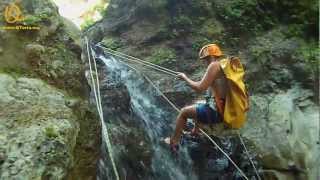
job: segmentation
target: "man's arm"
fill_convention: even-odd
[[[214,62],[209,65],[201,81],[194,81],[188,78],[186,75],[182,73],[178,75],[180,77],[184,79],[188,84],[191,88],[198,92],[202,92],[208,89],[208,88],[217,77],[220,71],[220,67],[219,62]]]

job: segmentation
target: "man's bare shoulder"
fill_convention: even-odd
[[[217,61],[211,63],[210,64],[207,69],[209,72],[216,71],[220,71],[220,63]]]

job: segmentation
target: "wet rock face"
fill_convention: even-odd
[[[143,129],[142,131],[143,125],[139,123],[138,117],[132,112],[131,105],[131,99],[126,86],[116,77],[108,77],[108,70],[99,60],[99,71],[101,82],[102,99],[104,115],[110,134],[113,147],[114,153],[120,174],[135,180],[150,176],[151,172],[151,165],[153,152],[151,146],[150,140]],[[105,144],[103,144],[101,152],[102,153],[99,166],[98,177],[103,179],[107,177],[109,178],[114,177],[112,171],[106,173],[106,168],[112,169],[110,162],[106,164],[104,163],[110,161]]]
[[[0,106],[2,110],[0,114],[0,128],[1,132],[0,137],[0,179],[62,179],[66,177],[68,173],[68,169],[73,166],[73,152],[79,130],[79,124],[71,108],[67,107],[66,104],[69,98],[51,86],[40,80],[25,78],[20,78],[16,79],[8,75],[0,74],[0,91],[1,97],[0,102]]]
[[[233,164],[219,151],[217,147],[212,144],[212,142],[208,141],[205,137],[195,138],[185,134],[183,141],[184,145],[187,146],[190,156],[193,160],[196,171],[199,175],[199,179],[207,180],[214,179],[236,179],[241,178],[241,174],[237,171]],[[239,138],[236,136],[226,136],[222,138],[218,138],[212,137],[215,142],[223,149],[244,172],[246,176],[250,179],[257,178],[254,170],[243,147],[240,142]],[[257,168],[257,169],[261,169],[256,159],[256,154],[250,150],[250,157]]]
[[[251,109],[248,115],[248,121],[245,128],[242,131],[245,137],[253,141],[256,146],[256,151],[261,159],[261,163],[265,169],[275,169],[288,172],[283,174],[279,172],[272,171],[265,173],[269,176],[281,179],[282,176],[286,176],[291,177],[295,176],[304,179],[316,179],[317,167],[319,167],[319,163],[315,159],[319,158],[319,152],[318,154],[319,144],[316,143],[319,141],[319,116],[318,107],[310,100],[310,96],[312,96],[312,91],[308,90],[304,90],[298,87],[294,87],[294,88],[279,94],[261,95],[251,96]]]

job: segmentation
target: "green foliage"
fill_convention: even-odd
[[[224,3],[217,7],[216,8],[218,12],[217,14],[222,17],[222,18],[230,28],[231,29],[236,32],[240,31],[241,32],[258,32],[262,30],[263,28],[267,28],[273,26],[274,24],[274,16],[266,12],[262,12],[262,11],[259,4],[257,0],[231,0]]]
[[[305,31],[312,29],[315,31],[318,29],[318,24],[317,15],[318,10],[317,1],[313,0],[299,1],[301,0],[284,0],[280,1],[274,0],[229,0],[214,4],[218,12],[217,13],[234,32],[258,33],[262,30],[267,30],[272,28],[276,24],[282,23],[287,24],[301,24],[303,28],[301,28]],[[301,27],[297,30],[300,31]],[[314,34],[315,36],[314,32],[310,32]]]
[[[58,134],[55,128],[53,127],[46,127],[45,129],[45,133],[46,137],[50,138],[54,138],[58,137]]]
[[[120,40],[121,39],[111,38],[106,37],[106,39],[105,37],[102,41],[102,44],[109,48],[113,50],[116,50],[122,47],[123,45]]]
[[[199,16],[206,16],[212,12],[212,1],[210,0],[200,0],[202,1],[196,0],[188,0],[191,2],[189,2],[193,12],[197,12],[195,13]]]
[[[319,67],[319,48],[316,42],[309,42],[305,40],[300,38],[296,38],[288,37],[289,30],[292,28],[294,29],[296,27],[287,26],[282,28],[274,30],[268,33],[263,36],[257,38],[254,42],[249,48],[249,53],[252,59],[256,62],[263,66],[269,66],[278,61],[282,61],[283,63],[290,64],[299,61],[306,65],[307,71],[312,72],[316,72]]]
[[[50,16],[46,13],[41,13],[43,14],[31,15],[27,15],[24,19],[23,24],[26,25],[40,25],[38,24],[48,19],[49,17]]]
[[[294,53],[296,59],[305,63],[307,68],[309,72],[314,73],[312,74],[317,75],[318,72],[319,74],[319,55],[320,49],[317,43],[316,42],[313,42],[309,43],[305,43],[302,45],[300,47],[296,52],[295,55]]]
[[[293,37],[291,36],[299,37],[303,36],[303,28],[304,28],[302,24],[293,24],[291,25],[290,25],[285,33],[288,37]]]
[[[286,37],[284,31],[288,28],[286,27],[282,27],[269,32],[262,36],[255,39],[251,46],[249,46],[249,53],[254,62],[258,63],[264,67],[268,65],[270,65],[274,62],[282,60],[285,61],[285,59],[290,58],[292,53],[296,50],[297,42],[298,44],[298,39]]]
[[[154,50],[151,56],[146,59],[151,62],[159,65],[166,62],[172,62],[176,61],[176,57],[177,59],[175,52],[173,50],[166,48],[161,48]]]
[[[218,23],[216,19],[208,19],[206,23],[203,24],[200,30],[200,33],[208,37],[212,37],[211,38],[215,36],[215,37],[219,37],[223,34],[224,30],[223,26],[219,23]]]
[[[177,33],[175,31],[171,31],[167,25],[163,24],[162,23],[158,30],[157,39],[160,40],[169,39],[173,38],[177,36]]]
[[[59,60],[66,64],[67,65],[72,65],[73,61],[72,60],[76,59],[76,55],[70,51],[68,51],[66,45],[61,43],[56,43],[54,47],[50,48],[52,47],[47,48],[46,51],[47,52],[49,56],[48,58],[50,58],[52,63],[55,60]]]
[[[263,45],[254,45],[250,47],[250,55],[254,58],[252,59],[262,65],[264,65],[272,58],[271,53],[271,49],[270,51],[272,44],[270,42],[266,42],[266,44],[262,46]]]
[[[90,18],[86,18],[82,24],[80,26],[81,29],[86,29],[92,26],[95,22],[93,19],[94,18],[88,17]]]
[[[100,13],[100,14],[104,14],[105,12],[105,5],[103,4],[99,4],[95,6],[94,9]]]
[[[158,12],[163,11],[167,8],[166,7],[168,2],[168,0],[141,0],[135,5],[139,7],[136,12],[137,15],[140,16],[144,16],[145,19],[146,15],[148,17],[154,17],[159,15],[162,14]]]
[[[27,13],[24,19],[23,24],[26,25],[38,25],[43,22],[50,20],[48,19],[55,16],[55,14],[53,10],[49,8],[43,8],[45,9],[41,9],[39,12],[35,12],[34,14]],[[59,17],[54,17],[57,18]]]
[[[40,18],[36,16],[33,16],[29,15],[25,17],[24,21],[24,25],[34,25],[40,22],[41,22],[41,18]]]
[[[69,83],[72,82],[76,82],[76,74],[80,73],[81,71],[81,67],[74,61],[78,58],[74,52],[67,50],[67,48],[65,44],[61,43],[55,43],[54,46],[46,48],[44,55],[42,58],[43,59],[42,64],[39,68],[37,73],[41,74],[47,77],[50,77],[50,80],[54,80],[55,81],[55,85],[60,85],[69,90],[73,88],[78,87],[74,84]],[[65,81],[67,78],[67,82]]]
[[[176,35],[179,36],[184,35],[191,32],[195,32],[199,30],[199,26],[200,26],[205,22],[207,22],[209,16],[213,14],[212,8],[212,4],[213,3],[208,0],[201,1],[193,0],[186,0],[185,2],[173,1],[168,1],[168,5],[167,8],[169,11],[169,15],[171,19],[170,26],[170,28],[176,31]]]
[[[249,57],[248,58],[250,62],[249,66],[253,69],[258,69],[260,73],[251,77],[250,81],[256,83],[260,81],[269,82],[263,84],[268,86],[270,90],[275,88],[275,86],[283,88],[287,88],[291,86],[293,81],[301,83],[307,87],[311,87],[314,83],[319,75],[319,48],[316,42],[309,41],[301,38],[293,37],[288,37],[287,33],[291,26],[286,26],[281,28],[275,29],[255,39],[248,48]]]
[[[27,75],[26,69],[25,71],[23,68],[16,66],[13,67],[10,67],[0,68],[0,73],[3,73],[12,75],[13,77],[17,77],[16,78],[25,75],[23,76]]]
[[[109,3],[109,1],[104,1],[106,2],[102,2],[94,6],[90,11],[96,11],[103,17],[105,17],[107,14],[107,7],[106,9],[107,5],[105,5]]]
[[[87,11],[85,15],[84,16],[84,21],[80,26],[81,29],[86,29],[92,26],[98,19],[94,19],[93,15],[97,13],[98,13],[102,16],[100,17],[105,17],[107,12],[106,9],[106,3],[107,5],[108,1],[102,1],[102,2],[96,5]]]
[[[280,22],[294,24],[301,24],[306,27],[310,27],[313,26],[313,28],[319,28],[314,26],[318,24],[318,1],[314,0],[303,0],[305,1],[297,0],[284,0],[280,1],[266,0],[261,0],[261,5],[265,7],[268,7],[273,12],[275,16],[277,16]],[[285,12],[287,13],[282,13]]]
[[[193,24],[192,20],[187,16],[185,15],[182,15],[178,16],[173,19],[173,23],[178,27],[191,27]]]
[[[196,34],[193,38],[193,40],[192,49],[196,52],[197,52],[205,45],[211,43],[216,43],[218,42],[213,42],[213,41],[203,36],[197,35]]]

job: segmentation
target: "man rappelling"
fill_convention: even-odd
[[[220,49],[216,44],[210,44],[205,46],[200,50],[199,55],[200,59],[206,64],[207,69],[201,81],[197,82],[191,80],[184,74],[133,57],[107,48],[99,45],[98,46],[103,48],[110,54],[124,59],[128,61],[137,63],[169,75],[180,78],[186,81],[191,88],[198,92],[208,90],[207,102],[185,107],[181,110],[165,96],[163,92],[154,84],[150,78],[124,61],[119,60],[125,65],[143,76],[158,92],[173,108],[179,112],[177,119],[175,132],[173,136],[165,139],[165,143],[169,144],[173,153],[177,154],[182,133],[185,128],[188,118],[192,118],[195,122],[195,126],[191,134],[196,135],[199,131],[209,139],[228,159],[246,180],[248,180],[248,178],[235,162],[219,146],[202,128],[200,125],[213,125],[216,127],[228,127],[233,129],[237,129],[243,126],[248,108],[248,97],[245,86],[243,82],[244,70],[238,57],[223,58],[223,54]],[[238,134],[241,142],[245,148],[245,146],[239,132]],[[256,171],[257,176],[259,177],[258,173],[251,159],[249,159]],[[214,94],[214,99],[213,101],[210,94]]]
[[[199,124],[210,125],[217,125],[222,123],[231,128],[240,128],[243,124],[245,120],[245,113],[248,108],[248,98],[243,79],[244,71],[239,59],[238,57],[227,58],[223,58],[223,54],[218,45],[214,44],[209,44],[200,49],[199,56],[200,60],[206,64],[207,68],[205,73],[200,81],[194,81],[190,79],[183,73],[179,73],[178,77],[186,82],[191,88],[197,92],[202,92],[208,90],[210,94],[214,94],[214,100],[210,100],[205,103],[199,103],[182,108],[176,119],[176,127],[173,136],[165,139],[165,142],[170,145],[170,149],[175,153],[177,153],[181,136],[187,122],[187,119],[193,119],[195,126],[190,134],[195,135],[199,132],[198,128]],[[215,106],[211,103],[211,102],[215,102]]]

